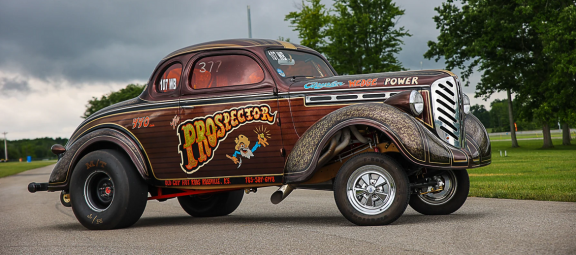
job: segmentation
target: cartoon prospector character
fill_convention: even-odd
[[[257,135],[258,141],[251,149],[249,148],[251,141],[244,135],[240,134],[235,140],[236,145],[235,148],[235,152],[232,156],[226,155],[226,157],[232,160],[234,164],[238,164],[238,168],[241,166],[242,162],[241,156],[249,159],[254,156],[254,152],[261,146],[265,146],[269,145],[266,139],[271,137],[266,137],[268,131],[264,130],[260,131],[260,133],[256,130],[254,131]]]

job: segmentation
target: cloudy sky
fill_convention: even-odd
[[[8,132],[8,140],[43,137],[69,137],[79,123],[88,100],[119,89],[130,83],[146,83],[158,61],[172,51],[190,45],[213,40],[248,37],[246,5],[251,5],[253,38],[277,39],[280,35],[299,43],[297,35],[284,20],[285,15],[296,10],[300,0],[271,0],[171,1],[74,1],[40,0],[35,1],[1,0],[0,5],[0,132]],[[398,57],[406,68],[411,69],[424,69],[443,69],[445,64],[427,60],[421,56],[427,50],[426,41],[437,39],[438,33],[432,18],[435,14],[433,8],[442,4],[440,0],[404,0],[397,3],[407,13],[398,20],[398,26],[405,26],[413,36],[405,39],[403,49]],[[489,103],[473,98],[475,75],[472,86],[465,89],[474,103],[489,105]],[[324,1],[327,6],[331,5],[331,1]]]

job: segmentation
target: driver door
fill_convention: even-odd
[[[200,54],[191,60],[189,79],[183,87],[179,103],[180,107],[179,114],[181,122],[178,127],[179,145],[178,149],[181,157],[181,173],[198,184],[206,185],[217,184],[250,184],[281,183],[285,158],[280,153],[282,147],[281,130],[279,124],[278,101],[274,94],[275,84],[261,62],[256,56],[244,51],[226,51],[217,54],[211,53]]]

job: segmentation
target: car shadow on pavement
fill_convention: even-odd
[[[212,225],[210,226],[224,225],[228,226],[236,224],[240,225],[253,224],[282,224],[305,225],[321,225],[325,226],[330,225],[346,225],[349,223],[343,216],[315,217],[300,217],[296,216],[292,217],[280,216],[270,216],[266,217],[256,216],[251,217],[236,215],[227,215],[229,216],[195,218],[190,216],[174,217],[151,217],[141,218],[132,228],[164,226],[193,225]]]
[[[323,215],[313,216],[297,215],[293,216],[279,215],[233,215],[217,217],[201,217],[197,218],[190,216],[165,216],[143,217],[130,228],[145,228],[167,226],[176,226],[193,225],[200,226],[205,225],[216,226],[220,225],[228,227],[232,225],[245,225],[247,224],[256,225],[277,224],[299,226],[297,225],[308,226],[356,226],[340,215]],[[392,223],[392,225],[411,225],[450,222],[468,222],[472,220],[488,217],[488,213],[457,213],[446,215],[436,215],[406,214],[402,215],[399,219]],[[53,227],[66,231],[82,231],[87,229],[77,222],[75,223],[58,224]]]
[[[222,225],[230,226],[236,224],[240,225],[253,224],[282,224],[316,226],[356,226],[340,215],[328,216],[268,216],[256,215],[252,216],[236,215],[229,215],[227,216],[215,217],[195,218],[190,216],[164,217],[150,217],[142,218],[131,228],[143,228],[161,226],[198,225],[209,225],[213,226]],[[486,214],[456,214],[447,215],[403,215],[392,225],[407,225],[446,222],[458,222],[483,218],[487,216]]]

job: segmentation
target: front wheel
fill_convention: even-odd
[[[363,153],[352,158],[342,166],[337,175],[334,184],[334,195],[337,206],[343,216],[351,222],[358,225],[383,225],[392,223],[402,215],[408,205],[409,193],[408,179],[401,166],[388,156],[376,153]]]
[[[468,174],[466,170],[447,170],[434,175],[432,178],[440,182],[439,190],[430,192],[428,191],[420,191],[411,195],[410,202],[410,206],[419,213],[427,215],[445,215],[450,214],[458,210],[464,203],[468,197],[470,183]]]

